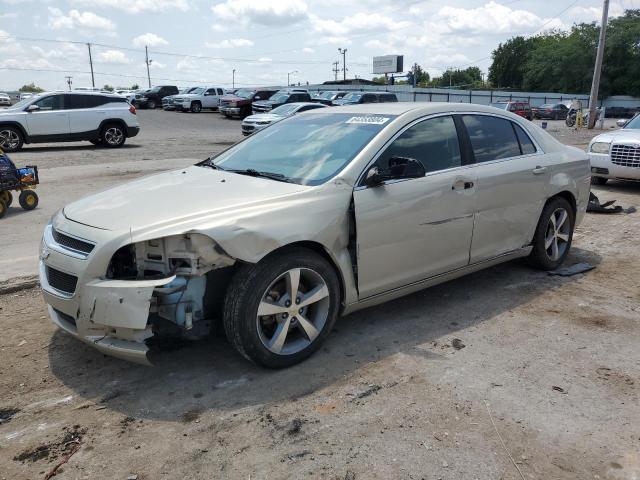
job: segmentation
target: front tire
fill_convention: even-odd
[[[38,195],[34,191],[30,190],[25,190],[20,193],[19,198],[19,203],[21,207],[25,210],[32,210],[36,208],[39,202]]]
[[[122,125],[118,124],[109,124],[104,127],[101,138],[101,143],[108,147],[113,148],[118,148],[125,144],[126,138],[126,134],[124,129]]]
[[[191,104],[190,111],[193,113],[200,113],[202,109],[202,106],[200,102],[194,102]]]
[[[228,288],[224,303],[223,320],[226,335],[232,345],[246,358],[267,368],[283,368],[302,362],[317,350],[329,334],[337,318],[340,304],[340,290],[338,277],[332,265],[313,251],[305,248],[293,248],[268,256],[257,264],[240,266]]]
[[[155,109],[157,106],[156,102],[153,100],[149,100],[147,103],[147,107],[150,109]]]
[[[608,179],[609,178],[593,176],[591,178],[591,184],[596,185],[603,186],[607,183]]]
[[[10,207],[13,201],[13,196],[11,192],[7,190],[5,191],[0,192],[0,201],[4,201],[7,207]]]
[[[555,197],[548,201],[544,208],[537,226],[532,243],[533,249],[529,256],[529,263],[536,268],[543,270],[555,270],[561,265],[570,251],[575,223],[575,214],[573,208],[565,198]]]
[[[5,202],[1,199],[0,200],[0,219],[4,217],[6,214],[8,210],[8,207]]]
[[[24,143],[24,139],[20,130],[14,127],[8,126],[0,127],[0,148],[6,152],[15,152],[21,149]]]

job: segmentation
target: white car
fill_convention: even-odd
[[[640,180],[640,114],[636,116],[625,123],[623,128],[601,134],[592,139],[587,150],[591,161],[592,183],[603,186],[609,179]]]
[[[287,367],[303,360],[316,351],[329,336],[336,318],[512,259],[528,257],[532,265],[545,271],[558,268],[569,254],[574,227],[584,218],[590,190],[589,160],[585,152],[562,144],[531,122],[513,114],[482,105],[418,102],[372,104],[320,109],[287,118],[196,165],[135,180],[66,205],[45,228],[40,255],[40,284],[52,321],[63,330],[101,352],[144,363],[152,337],[168,334],[200,339],[219,324],[239,354],[269,368]],[[477,302],[493,301],[494,294]]]
[[[26,92],[21,92],[18,96],[18,101],[19,99],[21,101],[32,97],[36,94],[32,93]]]
[[[310,110],[327,107],[326,105],[310,102],[298,102],[282,105],[274,109],[268,113],[256,114],[246,117],[243,121],[241,125],[243,135],[247,136],[268,126],[271,124],[298,113]]]
[[[9,95],[5,93],[0,93],[0,106],[11,106],[11,100]]]
[[[110,147],[121,147],[125,142],[126,138],[136,136],[140,128],[135,109],[121,95],[97,93],[88,92],[56,92],[44,93],[21,101],[9,108],[0,111],[0,147],[7,152],[13,152],[21,149],[24,143],[66,142],[87,140],[96,145],[100,144]]]
[[[225,95],[223,87],[204,86],[206,87],[198,87],[187,94],[183,94],[175,95],[173,100],[176,111],[189,111],[194,113],[198,113],[204,109],[218,110],[221,98]]]

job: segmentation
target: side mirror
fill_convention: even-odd
[[[32,104],[28,106],[26,110],[28,112],[32,112],[40,110],[40,107],[34,104]]]
[[[365,185],[369,187],[374,187],[379,185],[388,180],[395,180],[416,178],[420,178],[426,176],[426,171],[422,163],[415,159],[410,157],[391,157],[389,160],[389,168],[385,169],[381,169],[376,166],[371,167],[367,173],[365,179]]]

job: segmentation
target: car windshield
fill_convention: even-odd
[[[34,101],[35,97],[36,96],[31,96],[22,100],[21,100],[10,107],[12,109],[17,109],[22,108],[33,101]]]
[[[640,115],[637,115],[631,119],[623,128],[628,129],[640,129]]]
[[[329,100],[333,99],[333,98],[336,94],[336,92],[332,91],[326,91],[319,95],[321,98]]]
[[[281,103],[286,102],[289,97],[289,94],[277,94],[270,98],[270,102],[271,101],[275,103]]]
[[[343,100],[352,101],[356,101],[360,99],[362,95],[363,94],[357,93],[347,93],[343,98]]]
[[[155,87],[149,90],[147,91],[149,92],[156,93],[160,91],[161,87]]]
[[[193,88],[190,92],[188,92],[189,94],[200,95],[205,92],[205,88],[199,87],[195,87],[197,88]]]
[[[304,115],[296,116],[273,124],[267,128],[256,133],[217,156],[212,162],[225,170],[230,170],[266,172],[274,176],[281,176],[284,180],[304,185],[319,185],[332,178],[349,163],[394,116],[386,115],[362,117],[355,117],[351,114],[339,113],[309,113]]]
[[[545,108],[543,109],[552,108],[555,106],[552,104],[544,104],[539,107],[540,108]]]
[[[299,107],[299,105],[293,104],[286,104],[278,107],[272,110],[270,113],[281,116],[287,116],[293,114]]]
[[[498,108],[504,110],[506,110],[508,105],[508,103],[491,103],[490,105],[493,107]]]
[[[237,91],[234,95],[238,97],[246,99],[250,98],[255,94],[255,90],[250,90],[242,89]]]

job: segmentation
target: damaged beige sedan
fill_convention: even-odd
[[[310,356],[327,337],[337,317],[512,259],[526,256],[536,268],[556,269],[569,253],[573,231],[585,213],[589,192],[590,168],[585,152],[564,146],[529,121],[496,109],[471,104],[394,103],[320,109],[279,122],[221,153],[194,166],[137,180],[74,202],[56,214],[45,229],[40,255],[40,280],[51,318],[60,328],[102,352],[146,364],[150,343],[166,335],[199,339],[221,324],[231,344],[246,358],[272,369],[292,365]]]

